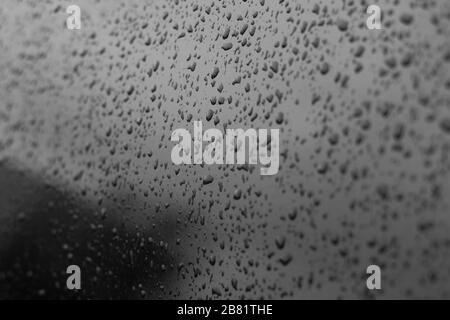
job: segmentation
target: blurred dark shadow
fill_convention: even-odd
[[[132,229],[111,216],[115,208],[104,208],[109,212],[108,217],[104,217],[93,201],[81,200],[70,193],[47,183],[40,177],[18,168],[10,162],[3,161],[0,165],[0,299],[116,299],[157,298],[166,295],[164,291],[176,272],[172,255],[162,241],[144,227],[138,230]],[[78,265],[81,269],[81,290],[75,291],[68,290],[66,286],[66,268],[72,264]],[[163,230],[173,230],[170,225],[166,225]],[[127,215],[126,210],[115,214]],[[132,208],[134,203],[127,203],[128,207]],[[176,216],[169,213],[170,218]]]

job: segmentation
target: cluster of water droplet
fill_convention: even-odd
[[[241,298],[366,297],[365,268],[374,262],[383,269],[383,292],[377,295],[388,297],[449,296],[450,256],[449,219],[450,119],[450,7],[448,1],[378,1],[383,13],[383,30],[367,30],[365,21],[368,1],[266,1],[262,0],[198,1],[102,1],[82,7],[83,28],[76,31],[65,30],[65,9],[52,0],[43,5],[21,0],[13,10],[6,5],[0,10],[0,89],[0,155],[5,163],[13,159],[56,188],[31,190],[50,200],[37,203],[21,198],[16,201],[28,204],[5,222],[5,229],[14,226],[24,237],[40,228],[52,234],[43,236],[46,240],[11,256],[14,269],[0,272],[0,281],[12,281],[25,273],[40,296],[64,286],[64,265],[75,263],[81,267],[87,289],[78,294],[88,297],[134,295],[139,297],[188,298]],[[280,128],[280,170],[276,176],[260,176],[255,167],[245,165],[195,166],[172,165],[170,134],[175,128],[191,128],[194,120],[201,120],[207,128]],[[27,264],[37,252],[54,257],[54,264]],[[30,218],[38,206],[42,216]]]

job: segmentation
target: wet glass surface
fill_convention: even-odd
[[[450,243],[449,186],[450,151],[450,4],[447,0],[423,1],[376,1],[382,10],[382,30],[369,30],[366,25],[368,1],[76,1],[81,8],[82,26],[80,30],[66,29],[66,6],[70,3],[4,0],[0,7],[0,298],[247,298],[450,298]],[[257,167],[246,165],[173,165],[171,133],[178,128],[192,129],[195,120],[202,120],[204,128],[278,128],[280,132],[280,166],[277,175],[261,176]],[[383,291],[373,292],[366,290],[366,267],[374,263],[383,271]],[[83,290],[71,293],[66,287],[66,266],[80,265]]]

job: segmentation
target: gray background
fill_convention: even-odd
[[[450,127],[450,5],[448,1],[165,1],[3,1],[0,5],[0,298],[330,298],[448,298],[450,265],[449,211]],[[193,129],[193,120],[202,120],[204,127],[280,128],[280,172],[274,176],[260,176],[258,167],[173,165],[170,158],[172,130],[179,128]],[[365,10],[369,4],[379,4],[383,13],[383,30],[367,30]],[[65,287],[67,265],[76,264],[82,268],[82,291],[70,292]],[[382,291],[369,291],[366,287],[366,267],[372,263],[382,267]],[[81,6],[82,30],[67,30],[65,7],[70,4]],[[202,182],[209,174],[215,179],[210,185]],[[220,70],[216,78],[210,79],[215,66]],[[205,120],[209,112],[215,113],[211,121]],[[222,49],[225,43],[233,44],[230,50]]]

